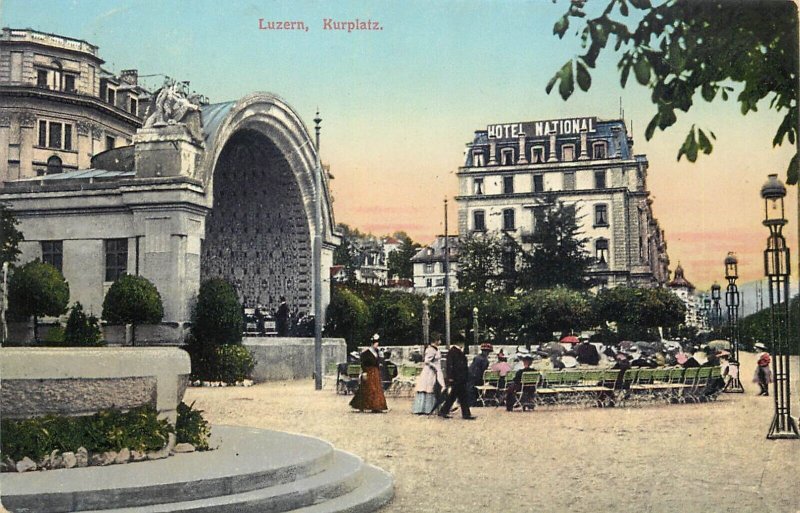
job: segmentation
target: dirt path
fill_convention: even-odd
[[[388,398],[391,411],[385,414],[352,413],[347,404],[351,396],[338,396],[330,389],[314,392],[312,380],[268,383],[248,388],[189,389],[185,401],[195,401],[212,423],[261,427],[318,436],[394,474],[397,495],[382,513],[499,511],[508,512],[650,512],[655,513],[778,512],[795,513],[800,511],[800,441],[770,441],[765,439],[773,413],[773,398],[756,397],[756,385],[749,382],[756,364],[752,354],[742,355],[746,394],[723,394],[716,403],[619,408],[548,409],[509,413],[501,408],[475,408],[476,420],[423,418],[410,414],[411,400]],[[793,414],[800,414],[800,391],[793,385]],[[798,376],[796,361],[791,371]]]

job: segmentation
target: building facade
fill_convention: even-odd
[[[138,85],[138,70],[125,70],[117,77],[104,69],[97,47],[84,41],[27,29],[3,28],[0,37],[0,183],[8,181],[89,168],[92,157],[106,150],[131,144],[136,130],[142,126],[142,117],[150,102],[150,94]]]
[[[431,245],[419,249],[411,260],[413,267],[413,291],[420,294],[424,294],[429,296],[444,293],[446,276],[446,259],[449,263],[449,284],[451,293],[459,290],[457,281],[459,236],[450,235],[447,241],[447,253],[445,253],[445,236],[438,236]]]
[[[673,279],[667,283],[667,287],[682,300],[686,308],[684,325],[688,327],[695,327],[699,330],[704,331],[709,329],[708,314],[704,302],[704,298],[695,294],[695,286],[685,278],[684,270],[679,263],[675,270]]]
[[[515,239],[526,250],[532,249],[537,222],[554,203],[561,202],[575,207],[583,235],[589,239],[587,249],[596,260],[589,274],[599,286],[652,286],[666,283],[669,278],[668,259],[664,234],[654,216],[647,186],[648,161],[645,156],[633,154],[633,142],[623,121],[585,117],[492,125],[475,132],[473,141],[467,144],[464,165],[458,169],[459,191],[457,198],[459,231],[461,235],[500,231]]]

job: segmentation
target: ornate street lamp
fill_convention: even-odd
[[[426,348],[429,344],[430,325],[429,306],[429,302],[427,298],[425,298],[422,303],[423,304],[422,319],[423,343]]]
[[[720,303],[721,295],[721,289],[719,284],[715,282],[711,288],[711,295],[713,303],[713,308],[711,317],[712,323],[712,327],[714,330],[718,329],[721,323],[722,316]]]
[[[736,372],[731,372],[732,377],[724,391],[731,393],[743,393],[744,389],[741,383],[738,370],[739,362],[739,348],[738,317],[740,297],[736,283],[738,276],[738,261],[733,252],[729,252],[724,261],[725,269],[725,277],[728,283],[726,294],[726,298],[728,329],[731,342],[731,348],[732,352],[730,362],[730,366],[737,367]]]
[[[774,386],[774,394],[775,415],[767,435],[767,439],[800,439],[800,434],[795,420],[791,415],[790,389],[789,332],[789,290],[790,256],[782,230],[786,222],[784,207],[785,187],[775,174],[771,174],[761,189],[761,195],[765,202],[765,219],[762,223],[768,227],[770,233],[764,255],[765,274],[768,278],[770,310],[770,332]]]
[[[477,306],[472,309],[473,317],[473,331],[474,341],[475,347],[479,347],[479,325],[478,316],[479,310]]]
[[[708,296],[704,294],[703,299],[704,308],[703,306],[706,327],[710,330],[712,329],[711,316],[711,301]]]

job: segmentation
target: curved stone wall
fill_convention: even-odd
[[[175,423],[177,406],[183,397],[191,369],[188,353],[178,348],[146,348],[0,348],[0,375],[2,379],[0,390],[0,409],[4,418],[30,418],[48,414],[71,415],[88,415],[103,409],[114,407],[125,410],[142,405],[150,405],[156,408],[161,416]]]

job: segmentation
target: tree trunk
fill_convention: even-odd
[[[135,323],[132,323],[131,326],[131,346],[134,347],[136,346],[135,339],[136,327]]]
[[[39,345],[38,328],[38,318],[35,314],[33,317],[33,325],[34,343],[37,347]]]

